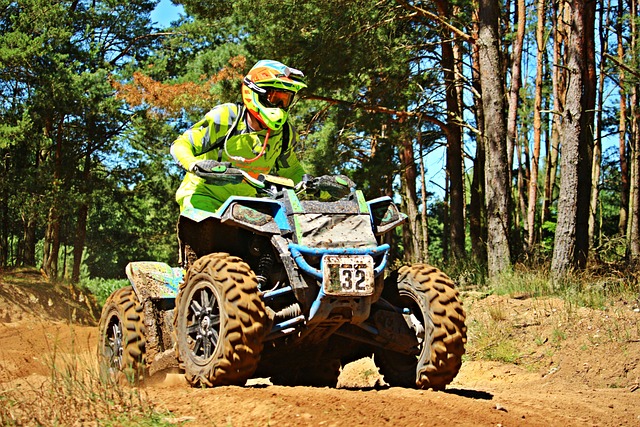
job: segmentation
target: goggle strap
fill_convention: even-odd
[[[263,95],[267,93],[267,90],[262,88],[257,85],[247,77],[245,77],[243,81],[244,84],[248,87],[255,92]]]

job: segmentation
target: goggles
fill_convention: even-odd
[[[260,95],[260,99],[265,106],[272,108],[278,108],[286,110],[290,107],[293,102],[296,93],[290,91],[274,89],[272,88],[264,88],[266,91],[266,93]]]

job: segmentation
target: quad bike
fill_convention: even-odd
[[[466,340],[465,314],[454,283],[439,269],[423,264],[410,265],[386,274],[389,249],[385,236],[407,219],[388,196],[366,201],[361,191],[346,188],[341,176],[306,180],[295,188],[292,181],[262,174],[257,180],[235,169],[198,174],[206,179],[215,179],[217,174],[232,172],[254,185],[264,197],[230,197],[215,213],[189,208],[181,213],[177,227],[180,246],[180,268],[157,262],[131,262],[125,270],[132,285],[115,291],[106,302],[100,322],[99,357],[103,373],[123,375],[131,382],[173,369],[181,371],[191,386],[243,385],[249,377],[270,378],[274,384],[336,386],[341,366],[371,354],[386,382],[392,386],[443,389],[458,374]],[[343,197],[326,202],[316,196],[326,194]]]

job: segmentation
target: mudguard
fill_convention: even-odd
[[[228,198],[225,202],[215,213],[193,208],[186,208],[181,213],[181,217],[187,218],[197,223],[200,223],[207,219],[212,218],[229,225],[235,225],[263,235],[271,235],[291,231],[284,208],[279,202],[266,198],[260,198],[233,196]]]
[[[185,273],[184,269],[178,267],[172,268],[167,264],[160,262],[143,261],[129,263],[126,268],[126,273],[138,297],[142,303],[149,299],[172,299],[176,298],[180,284],[184,277]]]

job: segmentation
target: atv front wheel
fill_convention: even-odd
[[[412,356],[384,349],[375,351],[375,360],[386,382],[393,386],[414,387],[425,389],[443,390],[456,376],[461,366],[466,338],[465,313],[452,280],[435,267],[420,264],[405,266],[390,276],[385,283],[383,297],[393,304],[404,309],[407,323],[416,335],[419,346],[419,354]]]
[[[222,253],[216,253],[199,258],[190,268],[177,296],[174,323],[177,336],[177,355],[188,383],[195,386],[242,385],[256,371],[263,345],[262,340],[264,336],[267,319],[263,302],[260,298],[256,276],[247,264],[237,257]]]
[[[132,287],[127,286],[112,293],[104,305],[99,325],[99,334],[98,357],[101,378],[106,379],[110,378],[119,382],[126,379],[130,383],[137,383],[146,376],[145,351],[145,331],[143,309]]]

